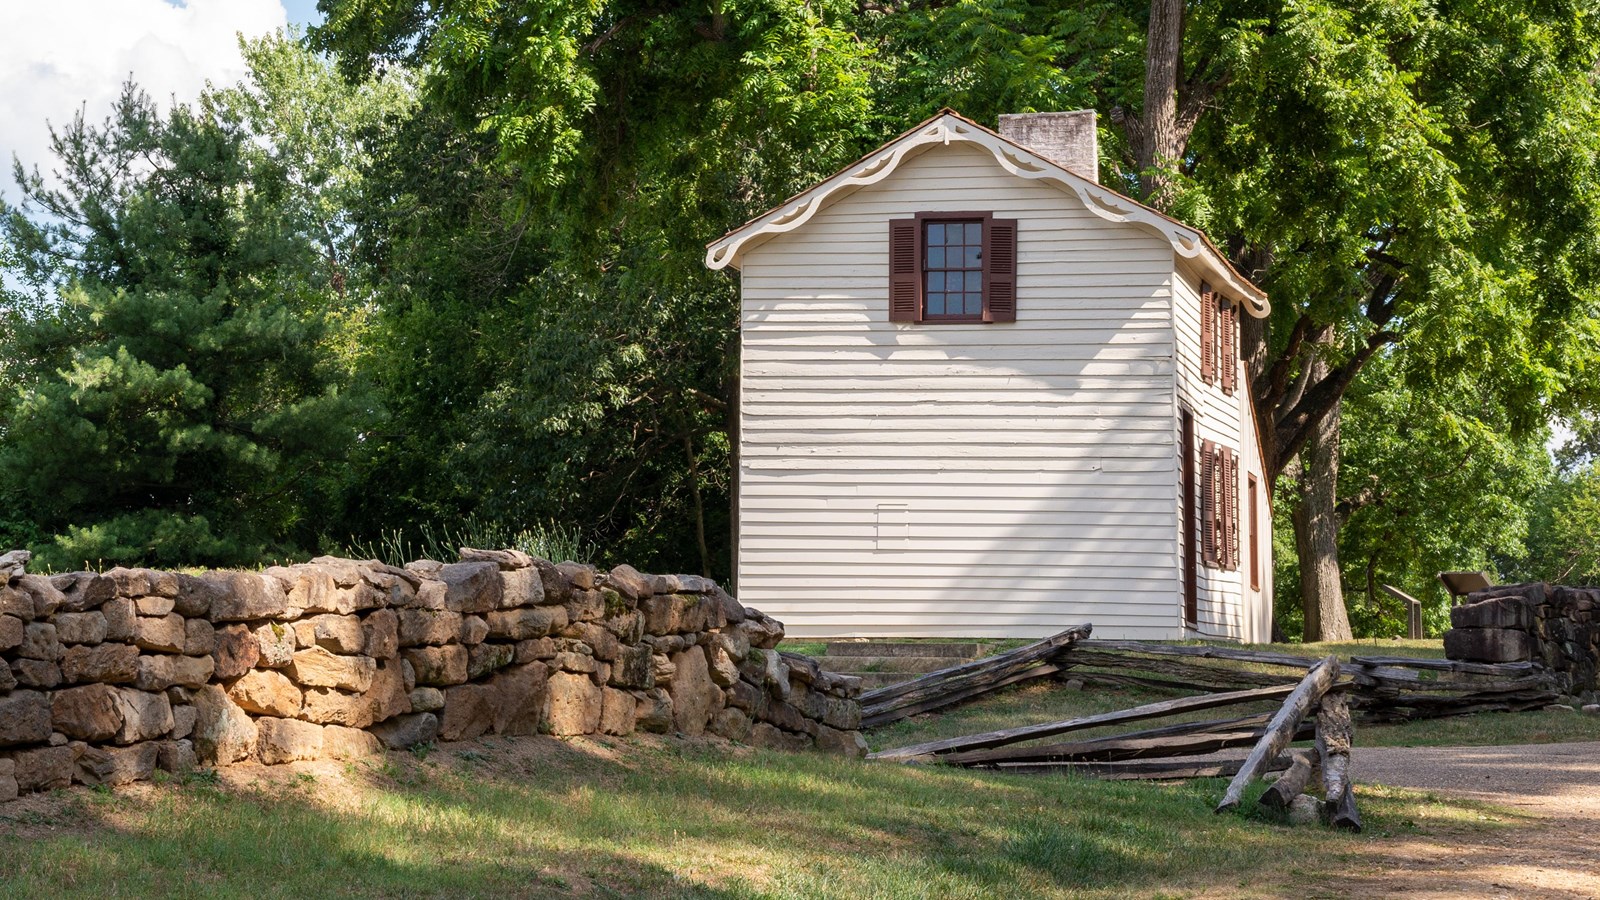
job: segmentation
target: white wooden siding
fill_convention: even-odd
[[[739,597],[784,621],[792,636],[1039,636],[1086,620],[1104,637],[1173,638],[1182,634],[1175,508],[1174,367],[1170,290],[1174,255],[1165,240],[1137,226],[1112,224],[1088,212],[1069,192],[1006,174],[988,153],[958,144],[931,148],[880,183],[845,197],[800,228],[749,250],[743,260]],[[938,210],[987,210],[1018,220],[1018,322],[995,325],[890,324],[887,315],[887,220]]]
[[[1239,456],[1239,484],[1240,568],[1231,572],[1199,565],[1196,636],[1256,642],[1270,639],[1270,576],[1264,571],[1261,591],[1251,591],[1248,586],[1249,548],[1244,545],[1249,536],[1248,477],[1254,473],[1264,495],[1266,488],[1252,428],[1243,366],[1235,351],[1224,358],[1236,368],[1236,389],[1232,397],[1224,394],[1218,382],[1209,386],[1202,382],[1200,368],[1201,339],[1199,277],[1181,263],[1174,284],[1174,323],[1178,353],[1177,388],[1179,402],[1194,413],[1196,445],[1208,440],[1227,446]],[[1261,549],[1263,569],[1270,570],[1270,520],[1263,496],[1258,508],[1265,546]],[[1179,532],[1190,525],[1179,516]]]

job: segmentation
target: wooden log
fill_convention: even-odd
[[[1254,745],[1261,737],[1268,718],[1264,716],[1250,717],[1237,724],[1227,722],[1188,723],[1119,736],[1056,744],[972,751],[938,757],[942,763],[972,767],[988,767],[1011,762],[1086,761],[1112,761],[1128,759],[1177,757],[1208,754],[1223,750]],[[1308,740],[1314,737],[1314,728],[1307,721],[1295,738]]]
[[[1250,780],[1258,776],[1264,763],[1277,757],[1289,744],[1306,714],[1311,711],[1334,684],[1340,668],[1336,657],[1328,656],[1312,668],[1286,699],[1259,741],[1246,758],[1245,763],[1234,777],[1216,809],[1218,813],[1237,807]]]
[[[1052,663],[1042,663],[999,680],[965,688],[957,688],[948,693],[914,703],[901,703],[878,707],[869,715],[864,709],[861,727],[867,729],[963,702],[1004,687],[1030,680],[1058,674],[1065,670]]]
[[[863,707],[883,705],[891,701],[912,698],[922,699],[946,691],[954,682],[979,684],[1001,672],[1009,674],[1043,660],[1091,633],[1091,625],[1085,624],[1067,629],[1050,637],[1013,650],[928,673],[910,681],[888,686],[864,693],[859,699]]]
[[[1133,641],[1103,640],[1082,640],[1074,646],[1084,649],[1113,650],[1158,655],[1179,656],[1236,661],[1301,669],[1306,670],[1319,662],[1315,659],[1271,652],[1212,646],[1172,645]]]
[[[1362,826],[1356,809],[1349,771],[1353,731],[1348,699],[1340,694],[1321,697],[1317,713],[1316,732],[1316,746],[1323,772],[1324,801],[1323,812],[1325,820],[1335,827],[1359,832]]]
[[[1241,691],[1179,698],[1146,704],[1128,709],[1036,725],[1024,726],[944,739],[881,751],[868,758],[902,761],[962,750],[975,750],[1000,746],[1093,728],[1134,722],[1252,702],[1274,700],[1288,696],[1293,687],[1267,687]]]
[[[1228,777],[1236,774],[1244,761],[1239,759],[1228,760],[1174,761],[1163,760],[1108,762],[1017,763],[997,766],[995,771],[1007,773],[1042,774],[1071,773],[1109,780],[1170,780],[1217,777]],[[1289,768],[1292,762],[1288,757],[1279,757],[1260,766],[1262,772],[1281,771]]]
[[[1362,666],[1388,666],[1445,671],[1467,674],[1506,677],[1515,677],[1535,673],[1544,668],[1541,664],[1530,662],[1498,663],[1482,663],[1437,659],[1377,656],[1352,657],[1351,663]]]
[[[1182,662],[1123,651],[1089,650],[1074,646],[1056,655],[1055,662],[1069,664],[1075,667],[1127,669],[1148,672],[1173,678],[1181,682],[1202,685],[1207,689],[1220,684],[1231,685],[1230,689],[1237,690],[1252,687],[1294,684],[1299,680],[1299,676],[1255,672],[1219,666]]]
[[[1293,753],[1293,764],[1261,796],[1259,802],[1262,806],[1279,810],[1287,809],[1296,796],[1304,792],[1306,787],[1310,782],[1315,768],[1312,755],[1304,751]]]

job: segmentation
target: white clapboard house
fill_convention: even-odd
[[[1267,316],[1268,300],[1198,231],[1099,184],[1093,111],[1001,117],[999,133],[945,110],[832,177],[708,245],[708,266],[740,271],[742,294],[737,489],[737,589],[742,600],[783,620],[794,637],[891,636],[1034,637],[1088,621],[1100,638],[1268,640],[1271,619],[1270,506],[1237,338],[1239,315]]]

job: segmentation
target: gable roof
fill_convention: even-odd
[[[706,263],[710,269],[739,268],[741,253],[775,236],[800,228],[822,209],[862,188],[884,180],[906,160],[933,146],[967,142],[990,152],[1001,167],[1017,177],[1040,181],[1076,195],[1089,211],[1107,221],[1140,225],[1168,241],[1176,255],[1189,260],[1214,282],[1216,288],[1238,300],[1252,316],[1267,317],[1271,308],[1265,293],[1240,274],[1202,232],[1122,194],[1072,172],[947,108],[832,176],[708,244]]]

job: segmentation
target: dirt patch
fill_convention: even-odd
[[[1358,748],[1352,764],[1357,782],[1414,788],[1477,801],[1512,811],[1506,827],[1476,829],[1431,828],[1428,838],[1394,838],[1370,844],[1349,875],[1327,883],[1327,896],[1356,897],[1476,898],[1487,897],[1546,898],[1600,898],[1600,742],[1463,748]]]

